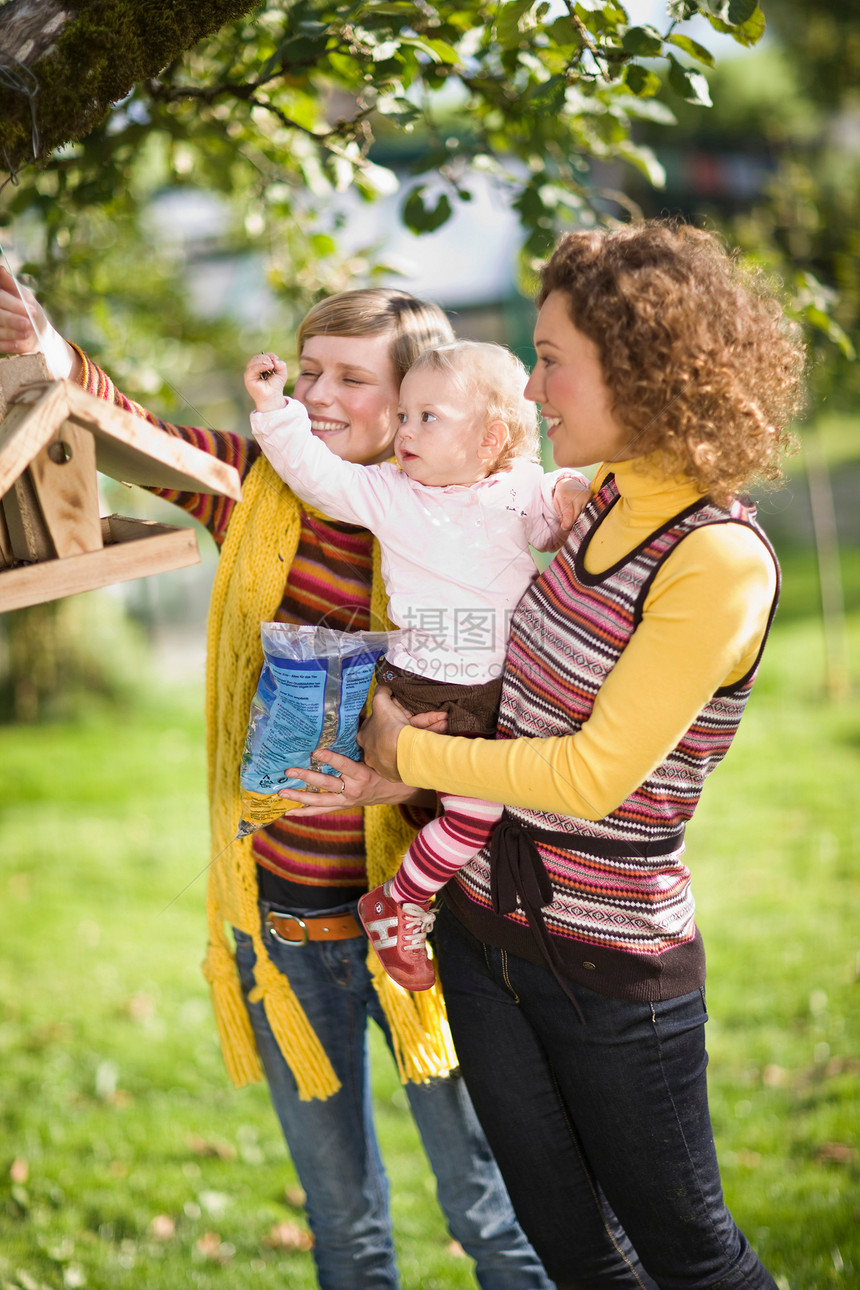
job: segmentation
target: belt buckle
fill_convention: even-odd
[[[282,945],[295,947],[307,944],[309,939],[307,926],[304,920],[297,916],[284,914],[276,915],[269,913],[266,920],[270,937]],[[297,923],[303,934],[302,940],[294,940],[288,939],[280,935],[271,921],[272,917],[284,918],[288,918]]]

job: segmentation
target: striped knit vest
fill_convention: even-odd
[[[552,884],[552,901],[541,912],[561,974],[601,993],[623,998],[656,999],[675,997],[704,982],[704,956],[695,924],[689,871],[683,861],[683,826],[695,810],[705,779],[726,754],[745,709],[767,635],[767,630],[753,665],[741,680],[717,690],[670,754],[632,794],[608,815],[597,821],[520,808],[506,808],[506,820],[529,831]],[[598,691],[638,626],[647,593],[663,561],[689,533],[705,525],[743,523],[752,527],[777,563],[771,547],[744,506],[727,511],[705,501],[691,505],[652,534],[619,563],[600,575],[586,572],[585,557],[591,535],[620,497],[612,475],[582,513],[565,547],[523,597],[512,621],[499,721],[498,738],[565,736],[576,733],[590,716]],[[445,898],[477,937],[539,963],[545,962],[520,904],[503,918],[493,912],[488,844],[448,887]],[[775,596],[768,621],[768,630],[776,607]]]

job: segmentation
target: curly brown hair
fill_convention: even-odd
[[[655,459],[667,476],[691,476],[702,492],[724,506],[754,479],[778,479],[782,455],[795,444],[787,428],[802,403],[805,350],[797,327],[790,323],[765,276],[728,252],[716,235],[687,225],[662,220],[640,222],[610,230],[584,230],[565,235],[542,270],[538,306],[555,290],[564,294],[573,325],[596,343],[617,419],[632,433],[637,453]]]

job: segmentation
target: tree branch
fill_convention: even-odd
[[[210,106],[217,98],[228,95],[253,107],[258,107],[272,113],[286,127],[301,132],[319,143],[324,144],[330,139],[343,137],[362,124],[376,110],[371,106],[363,108],[353,118],[341,118],[325,131],[315,131],[290,117],[274,103],[258,97],[254,91],[266,82],[245,83],[228,82],[206,87],[183,86],[179,87],[168,87],[158,81],[149,81],[148,89],[153,99],[160,102],[174,102],[185,99],[202,101]]]

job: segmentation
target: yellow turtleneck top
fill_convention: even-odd
[[[640,624],[597,696],[591,717],[575,735],[539,739],[470,740],[441,736],[407,727],[400,732],[397,750],[398,771],[405,784],[591,820],[600,819],[620,805],[670,753],[714,691],[743,677],[754,662],[765,632],[776,585],[776,566],[752,529],[738,523],[705,526],[688,535],[664,561],[647,595]],[[630,461],[601,467],[592,487],[597,492],[608,473],[613,472],[621,497],[592,535],[584,565],[591,575],[606,571],[636,548],[650,534],[701,496],[690,480],[668,480],[647,469],[647,463]]]

